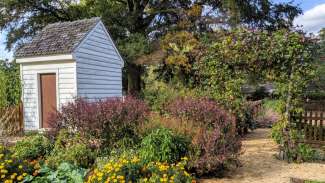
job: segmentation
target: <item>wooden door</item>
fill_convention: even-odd
[[[41,74],[40,77],[40,87],[41,107],[41,128],[48,128],[50,127],[49,123],[49,119],[52,113],[56,112],[56,105],[57,107],[56,100],[56,74],[51,74],[53,73],[49,74]]]

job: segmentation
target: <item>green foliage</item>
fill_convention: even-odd
[[[0,60],[0,107],[8,106],[12,105],[16,105],[20,102],[21,98],[20,99],[21,93],[20,72],[19,65],[13,62],[14,63],[8,63]]]
[[[287,121],[283,119],[281,119],[272,126],[272,131],[271,136],[276,143],[279,144],[283,144],[284,141],[283,136],[283,131],[287,124]]]
[[[144,78],[144,82],[146,87],[142,90],[142,94],[144,98],[144,100],[148,103],[152,110],[157,111],[162,111],[165,105],[169,102],[178,97],[191,96],[199,96],[201,92],[199,92],[194,89],[189,89],[184,86],[180,83],[172,83],[174,82],[167,83],[159,79],[159,78],[156,71],[157,67],[153,66],[148,66],[146,74]]]
[[[307,144],[299,144],[297,149],[297,153],[298,159],[300,159],[302,161],[310,161],[315,160],[316,156],[316,151],[313,149]]]
[[[173,163],[179,161],[181,157],[185,156],[188,150],[189,142],[186,138],[182,137],[183,136],[175,135],[171,130],[164,128],[158,128],[143,138],[139,151],[139,156],[147,162],[154,161],[166,162]]]
[[[315,59],[315,45],[313,41],[307,38],[303,34],[296,32],[292,32],[285,30],[280,30],[270,33],[262,31],[252,31],[244,29],[237,29],[226,32],[217,32],[220,36],[210,47],[206,57],[197,66],[202,85],[205,91],[209,91],[214,98],[233,109],[239,108],[242,103],[243,95],[239,86],[253,82],[264,81],[270,81],[276,84],[278,97],[287,104],[287,108],[298,105],[301,97],[308,83],[313,77],[315,73],[313,66]]]
[[[83,182],[84,178],[85,177],[87,172],[85,169],[81,168],[78,167],[68,163],[62,163],[54,170],[46,166],[42,166],[40,170],[39,169],[39,174],[35,177],[31,175],[27,176],[24,181],[26,182],[39,183],[59,183],[63,182],[74,183],[79,183]]]
[[[26,137],[22,140],[17,142],[12,148],[12,152],[14,152],[13,156],[19,159],[27,159],[31,160],[36,159],[40,157],[44,157],[46,155],[51,151],[52,147],[50,140],[44,136],[40,134],[35,134],[37,135],[33,135]]]
[[[285,108],[285,104],[282,100],[272,99],[266,99],[264,100],[263,101],[263,108],[268,109],[270,109],[280,114],[281,114],[285,111],[284,106]]]
[[[90,147],[90,143],[89,140],[84,138],[77,133],[70,133],[66,130],[61,130],[55,142],[53,150],[50,155],[46,157],[48,166],[52,168],[58,167],[62,162],[67,162],[80,167],[87,168],[94,162],[96,155],[95,151]]]

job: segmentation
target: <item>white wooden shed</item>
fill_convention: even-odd
[[[24,120],[25,130],[36,130],[49,127],[48,120],[50,113],[58,109],[63,105],[73,101],[77,97],[83,97],[91,100],[102,99],[109,97],[122,97],[122,70],[124,62],[105,27],[99,18],[88,19],[71,22],[62,22],[48,25],[42,30],[28,43],[22,46],[16,53],[16,62],[20,64],[22,85],[22,98],[24,109]]]

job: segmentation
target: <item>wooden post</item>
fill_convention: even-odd
[[[325,140],[324,135],[324,131],[325,127],[324,129],[325,124],[323,116],[323,111],[321,111],[320,118],[321,118],[320,123],[320,139],[318,140],[322,141]]]
[[[308,117],[307,113],[308,115],[307,111],[305,111],[304,116],[304,128],[305,140],[308,140]]]
[[[24,117],[23,113],[24,109],[23,111],[23,103],[21,102],[19,106],[19,121],[20,131],[23,132],[24,132],[24,122],[23,115]]]

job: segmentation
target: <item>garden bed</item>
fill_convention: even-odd
[[[243,141],[243,153],[240,158],[243,166],[229,173],[225,178],[219,179],[204,179],[203,182],[206,183],[274,183],[286,183],[290,182],[291,177],[294,177],[306,180],[314,180],[325,181],[325,163],[305,163],[297,164],[293,163],[289,164],[287,162],[276,159],[275,155],[278,153],[278,145],[269,137],[270,133],[270,129],[257,129],[247,136]]]

